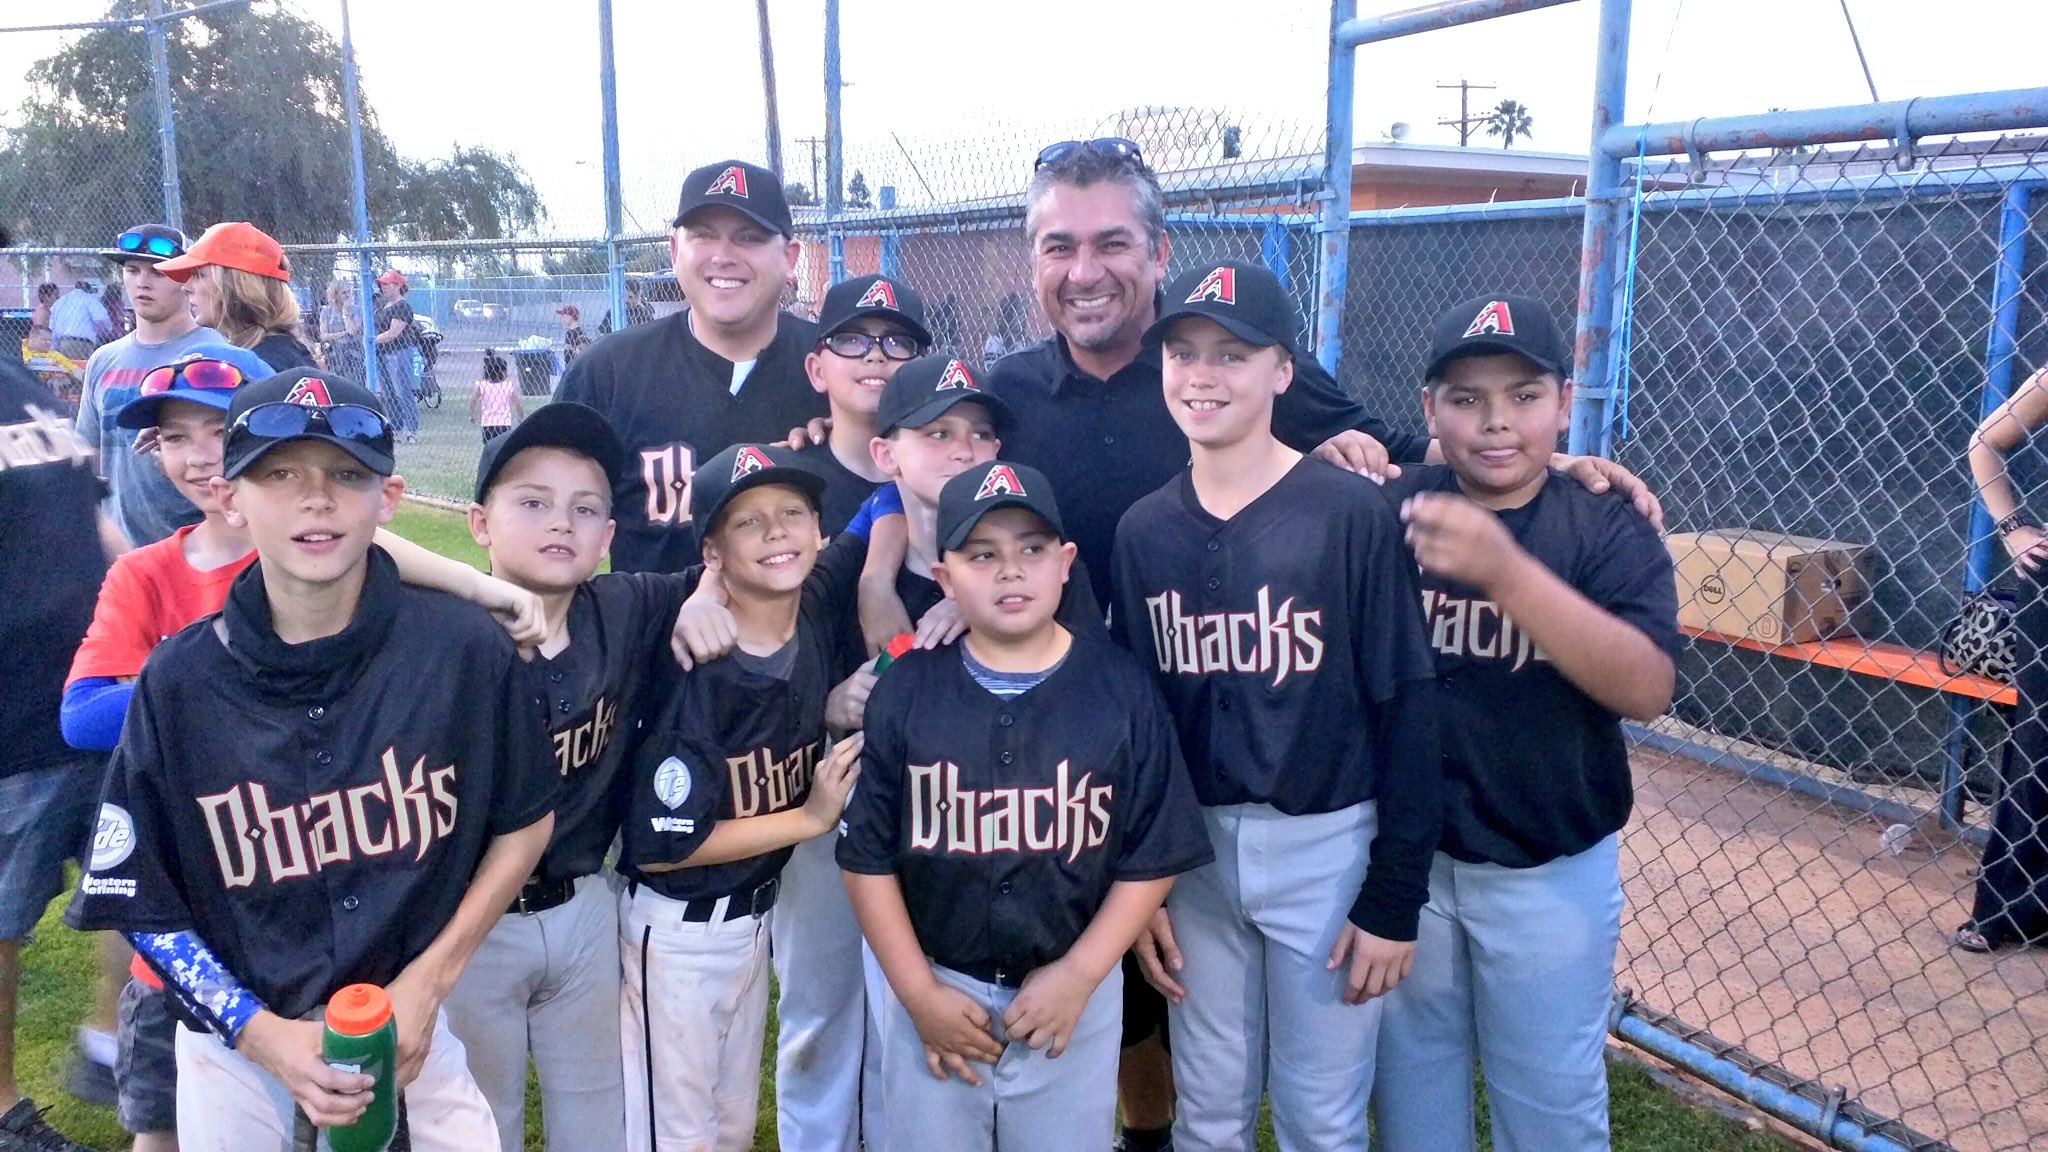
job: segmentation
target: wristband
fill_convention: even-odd
[[[2021,507],[1998,520],[1995,525],[1996,534],[2003,537],[2021,528],[2041,529],[2042,523]]]

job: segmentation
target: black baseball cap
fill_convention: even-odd
[[[878,401],[875,419],[876,435],[885,437],[898,428],[918,428],[933,422],[954,405],[963,401],[976,401],[988,409],[999,437],[1009,425],[1012,413],[1002,400],[984,391],[968,365],[958,358],[937,354],[905,362],[887,382]]]
[[[1522,356],[1544,370],[1564,376],[1569,374],[1573,356],[1548,307],[1538,300],[1520,295],[1492,294],[1465,301],[1440,314],[1433,325],[1429,356],[1423,377],[1425,382],[1437,380],[1447,362],[1465,356],[1510,353]]]
[[[627,450],[607,420],[593,408],[569,400],[545,404],[510,430],[484,445],[477,472],[474,501],[483,504],[502,467],[521,451],[534,447],[556,447],[582,455],[596,462],[611,485],[619,482]]]
[[[680,227],[689,215],[701,208],[718,205],[731,208],[785,237],[793,236],[793,223],[781,182],[772,171],[737,160],[727,160],[699,167],[686,175],[672,226]]]
[[[1200,266],[1174,279],[1163,291],[1165,303],[1157,319],[1146,330],[1142,338],[1149,346],[1162,342],[1172,323],[1192,315],[1213,320],[1239,339],[1260,347],[1279,345],[1295,356],[1294,334],[1299,326],[1291,300],[1273,273],[1261,266],[1241,263],[1222,263]]]
[[[222,475],[230,480],[240,475],[272,448],[293,440],[318,439],[335,445],[374,473],[386,477],[395,473],[392,427],[376,397],[364,387],[339,375],[302,367],[238,387],[228,410]]]
[[[162,224],[148,223],[127,229],[116,238],[114,246],[99,250],[98,255],[117,264],[132,261],[142,261],[154,264],[170,258],[186,255],[190,242],[181,230]]]
[[[934,343],[926,323],[924,305],[918,293],[902,281],[879,275],[870,275],[847,280],[831,287],[825,295],[817,321],[820,341],[857,319],[869,316],[885,317],[905,327],[925,348]]]
[[[943,551],[954,551],[962,547],[981,518],[997,509],[1007,507],[1027,508],[1044,520],[1056,536],[1064,537],[1064,531],[1050,483],[1041,472],[1022,464],[997,460],[975,467],[950,479],[941,490],[936,521],[938,538]]]
[[[702,538],[711,531],[723,509],[738,495],[750,489],[771,483],[799,489],[815,509],[820,505],[825,487],[824,477],[798,463],[797,454],[783,445],[737,444],[700,463],[691,479],[690,514]]]

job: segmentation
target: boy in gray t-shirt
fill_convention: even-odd
[[[160,471],[154,457],[136,455],[133,450],[137,432],[115,426],[118,410],[135,397],[146,373],[175,360],[195,346],[223,341],[213,328],[195,326],[161,343],[145,343],[139,331],[98,348],[89,359],[77,420],[78,434],[98,450],[98,469],[110,488],[106,509],[131,545],[138,547],[161,540],[180,527],[198,521],[199,512]]]

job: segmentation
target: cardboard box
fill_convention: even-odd
[[[1679,624],[1771,644],[1806,643],[1853,630],[1858,611],[1869,599],[1869,585],[1858,567],[1866,545],[1728,527],[1696,533],[1673,533],[1666,539],[1676,572]]]

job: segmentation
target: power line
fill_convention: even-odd
[[[1840,7],[1852,41],[1859,65],[1863,73],[1872,103],[1881,102],[1867,62],[1847,0],[1840,0]]]
[[[1441,120],[1437,122],[1440,126],[1455,126],[1459,133],[1459,146],[1464,147],[1469,145],[1469,140],[1474,124],[1484,124],[1488,116],[1473,117],[1469,111],[1469,90],[1493,90],[1495,86],[1471,83],[1462,79],[1455,84],[1436,84],[1439,90],[1458,89],[1460,96],[1460,116],[1453,120]]]

